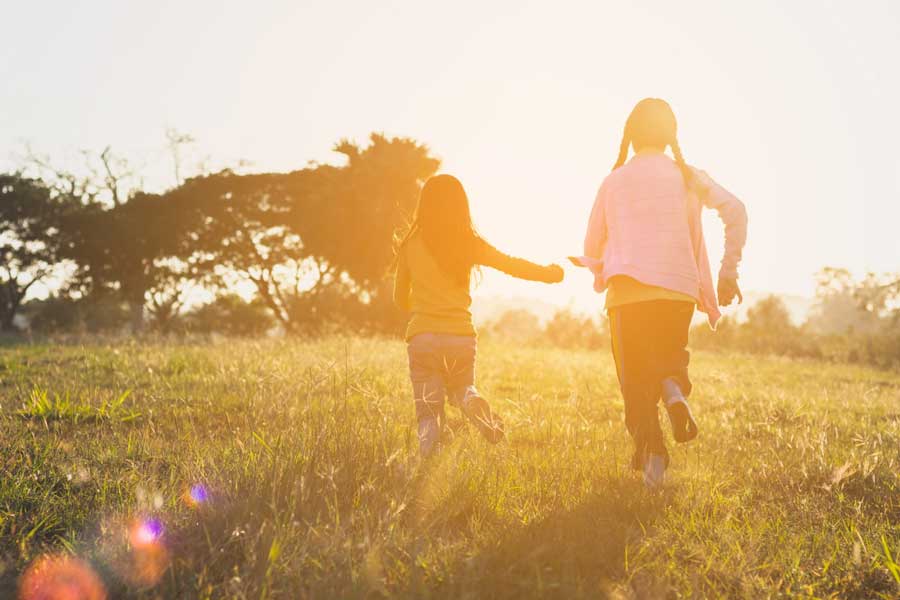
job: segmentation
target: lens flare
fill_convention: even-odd
[[[132,544],[135,548],[144,547],[158,543],[162,537],[164,529],[162,523],[157,519],[149,519],[136,522],[132,527],[130,539]]]
[[[209,493],[206,487],[202,484],[198,484],[191,485],[184,495],[184,500],[187,505],[191,507],[197,507],[207,503],[209,499]]]
[[[165,531],[163,523],[159,519],[152,518],[135,521],[129,529],[129,538],[131,545],[130,557],[122,565],[126,579],[133,583],[141,585],[154,585],[161,579],[169,565],[169,553],[162,541]]]
[[[46,555],[35,560],[24,573],[19,589],[19,600],[104,600],[108,597],[105,587],[100,579],[87,562],[75,557],[64,555]]]

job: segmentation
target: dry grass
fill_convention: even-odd
[[[480,387],[503,414],[509,430],[508,443],[489,447],[469,428],[461,427],[449,447],[431,464],[418,463],[404,347],[397,341],[333,338],[314,342],[278,341],[182,345],[159,342],[8,347],[0,351],[0,439],[4,450],[0,473],[0,595],[14,593],[20,575],[33,560],[51,551],[80,555],[100,577],[112,596],[277,598],[374,597],[771,597],[899,597],[900,589],[900,374],[853,367],[700,353],[694,358],[695,408],[702,429],[699,441],[674,449],[670,480],[662,494],[648,495],[628,468],[630,448],[622,423],[622,407],[608,353],[483,345],[478,361]],[[149,559],[128,536],[129,525],[140,519],[158,519],[165,531]],[[210,498],[197,506],[183,500],[193,484],[204,484]]]

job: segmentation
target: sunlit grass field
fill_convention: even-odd
[[[669,479],[662,494],[648,494],[629,466],[630,452],[614,370],[608,353],[482,344],[479,349],[478,384],[506,419],[508,441],[491,447],[450,408],[454,439],[432,463],[419,463],[404,344],[393,340],[336,337],[317,341],[279,340],[182,344],[159,341],[7,346],[0,349],[0,597],[14,597],[19,586],[53,584],[51,564],[67,564],[77,575],[103,584],[110,597],[219,598],[451,598],[900,597],[900,374],[854,367],[768,358],[697,353],[693,356],[694,407],[702,432],[697,442],[674,448]],[[46,555],[78,556],[48,563]]]

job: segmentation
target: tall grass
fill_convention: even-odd
[[[318,341],[227,341],[216,344],[131,343],[5,348],[0,358],[2,468],[0,472],[0,594],[13,594],[21,573],[40,555],[63,552],[85,558],[114,597],[288,598],[475,597],[898,597],[897,561],[900,548],[900,375],[858,367],[699,353],[694,358],[694,405],[702,430],[698,442],[674,448],[669,481],[662,494],[648,495],[628,467],[630,454],[614,372],[606,352],[550,350],[486,344],[479,348],[479,385],[506,419],[509,441],[489,447],[452,412],[452,441],[433,462],[418,461],[403,345],[397,341],[336,337]],[[126,532],[139,519],[156,519],[164,526],[161,547],[150,570]],[[202,502],[185,500],[195,484],[208,491]]]

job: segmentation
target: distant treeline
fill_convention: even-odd
[[[59,170],[46,160],[33,159],[19,172],[0,176],[0,329],[7,331],[26,329],[34,333],[156,330],[162,332],[216,331],[228,334],[259,334],[275,327],[292,334],[336,326],[399,332],[403,316],[392,306],[388,273],[393,256],[392,235],[411,218],[421,183],[438,170],[439,161],[414,140],[373,135],[364,147],[344,141],[334,148],[347,158],[343,166],[316,164],[287,173],[240,174],[230,170],[193,177],[162,193],[150,193],[123,181],[132,173],[107,151],[94,157],[91,175],[83,176]],[[26,302],[28,291],[41,284],[52,290],[50,299]]]
[[[190,137],[173,134],[169,138],[175,158],[175,186],[159,194],[145,191],[132,168],[109,150],[88,157],[87,175],[60,170],[47,159],[29,157],[20,172],[0,174],[0,332],[28,331],[32,334],[150,332],[185,334],[261,335],[275,330],[290,334],[343,330],[401,333],[405,317],[391,304],[392,237],[411,220],[421,183],[440,168],[427,147],[413,140],[373,134],[366,146],[343,141],[333,148],[347,159],[342,166],[315,164],[290,172],[246,174],[227,169],[182,180],[177,145]],[[750,309],[744,322],[725,319],[714,336],[705,325],[694,329],[692,346],[900,366],[900,275],[870,275],[858,282],[845,270],[825,269],[819,275],[816,307],[803,325],[793,324],[779,299],[768,298]],[[562,310],[544,325],[527,311],[517,310],[502,315],[482,329],[485,335],[571,347],[596,348],[609,344],[604,321]],[[52,291],[48,299],[26,301],[35,285]]]
[[[819,273],[815,305],[804,323],[798,325],[792,322],[788,309],[780,298],[774,295],[764,298],[749,308],[744,320],[726,317],[720,321],[717,331],[713,332],[706,323],[696,325],[692,330],[690,344],[694,348],[712,350],[729,350],[757,354],[768,354],[862,364],[900,369],[900,282],[896,276],[870,276],[855,282],[847,270],[827,268]],[[520,343],[538,343],[567,348],[597,349],[610,346],[606,320],[599,313],[594,319],[563,308],[543,325],[537,316],[525,309],[514,309],[501,314],[482,327],[483,335]]]
[[[805,322],[799,325],[794,324],[784,303],[775,295],[760,301],[748,310],[746,321],[723,319],[715,333],[704,327],[695,327],[690,342],[695,348],[716,349],[729,349],[743,352],[820,359],[838,362],[864,364],[888,368],[900,368],[900,282],[894,277],[870,275],[862,281],[853,281],[846,270],[826,269],[820,273],[816,304]]]

